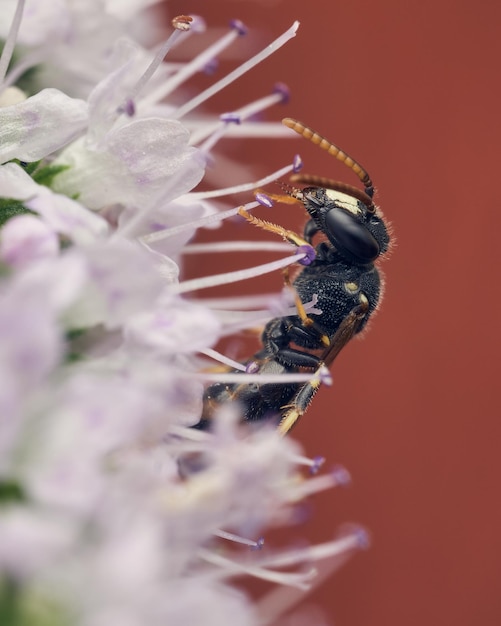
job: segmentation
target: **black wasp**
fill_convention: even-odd
[[[326,239],[315,246],[316,255],[309,265],[304,265],[292,282],[296,295],[297,314],[273,319],[267,323],[261,336],[262,348],[247,362],[250,370],[264,374],[277,374],[299,372],[320,372],[321,368],[330,366],[339,353],[352,337],[363,329],[377,306],[381,293],[381,277],[374,263],[388,251],[390,239],[388,230],[373,200],[374,188],[368,173],[354,160],[338,147],[298,121],[286,117],[283,123],[339,160],[356,173],[364,186],[363,190],[335,180],[304,174],[296,174],[291,179],[292,184],[307,185],[302,188],[291,187],[285,195],[270,195],[277,201],[302,204],[309,216],[301,236],[241,211],[248,221],[266,230],[276,233],[297,246],[310,245],[314,236],[321,233]],[[287,433],[307,409],[321,383],[319,376],[306,383],[227,384],[223,383],[212,384],[205,391],[202,418],[195,428],[207,429],[216,408],[225,402],[236,401],[241,405],[244,421],[274,420],[282,434]],[[315,297],[321,314],[309,317],[302,305]]]

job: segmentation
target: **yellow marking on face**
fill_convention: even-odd
[[[361,212],[359,208],[357,199],[352,196],[336,190],[326,189],[325,192],[327,197],[334,202],[340,206],[354,215],[360,215]]]

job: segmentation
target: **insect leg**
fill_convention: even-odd
[[[299,318],[301,319],[302,325],[318,335],[319,341],[327,348],[330,344],[330,338],[318,329],[313,319],[308,316],[298,293],[293,284],[291,283],[288,268],[283,269],[285,285],[294,291],[295,304]]]
[[[306,411],[321,384],[321,379],[320,375],[322,367],[329,367],[343,348],[352,338],[356,333],[369,309],[369,303],[365,295],[361,293],[360,303],[345,317],[332,339],[330,345],[325,351],[317,371],[317,377],[301,386],[289,405],[281,408],[286,409],[280,422],[278,428],[279,434],[286,435]]]

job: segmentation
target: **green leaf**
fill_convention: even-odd
[[[21,201],[13,199],[5,198],[0,198],[0,227],[4,225],[8,220],[15,216],[20,215],[28,214],[33,215],[37,214],[25,207]]]
[[[51,187],[55,177],[62,172],[70,168],[70,166],[66,165],[46,165],[35,171],[32,175],[33,180],[37,183],[44,186]]]
[[[17,163],[19,165],[31,176],[35,170],[40,166],[41,160],[28,163],[19,161],[18,159],[14,159],[13,162]]]
[[[10,626],[21,626],[21,619],[19,602],[20,594],[19,584],[10,577],[5,576],[0,578],[0,623]]]
[[[23,587],[14,577],[4,574],[0,579],[0,625],[5,626],[70,626],[75,623],[75,617],[69,610],[56,600],[42,595],[38,592]]]
[[[7,504],[13,503],[17,503],[26,501],[26,497],[23,489],[20,484],[13,480],[3,479],[0,482],[0,506]]]

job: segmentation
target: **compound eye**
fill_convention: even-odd
[[[374,260],[379,256],[380,250],[379,246],[376,240],[363,224],[361,224],[355,219],[353,215],[342,209],[337,208],[329,211],[325,217],[325,224],[328,236],[331,241],[340,252],[346,252],[351,256],[364,263],[368,263]]]

